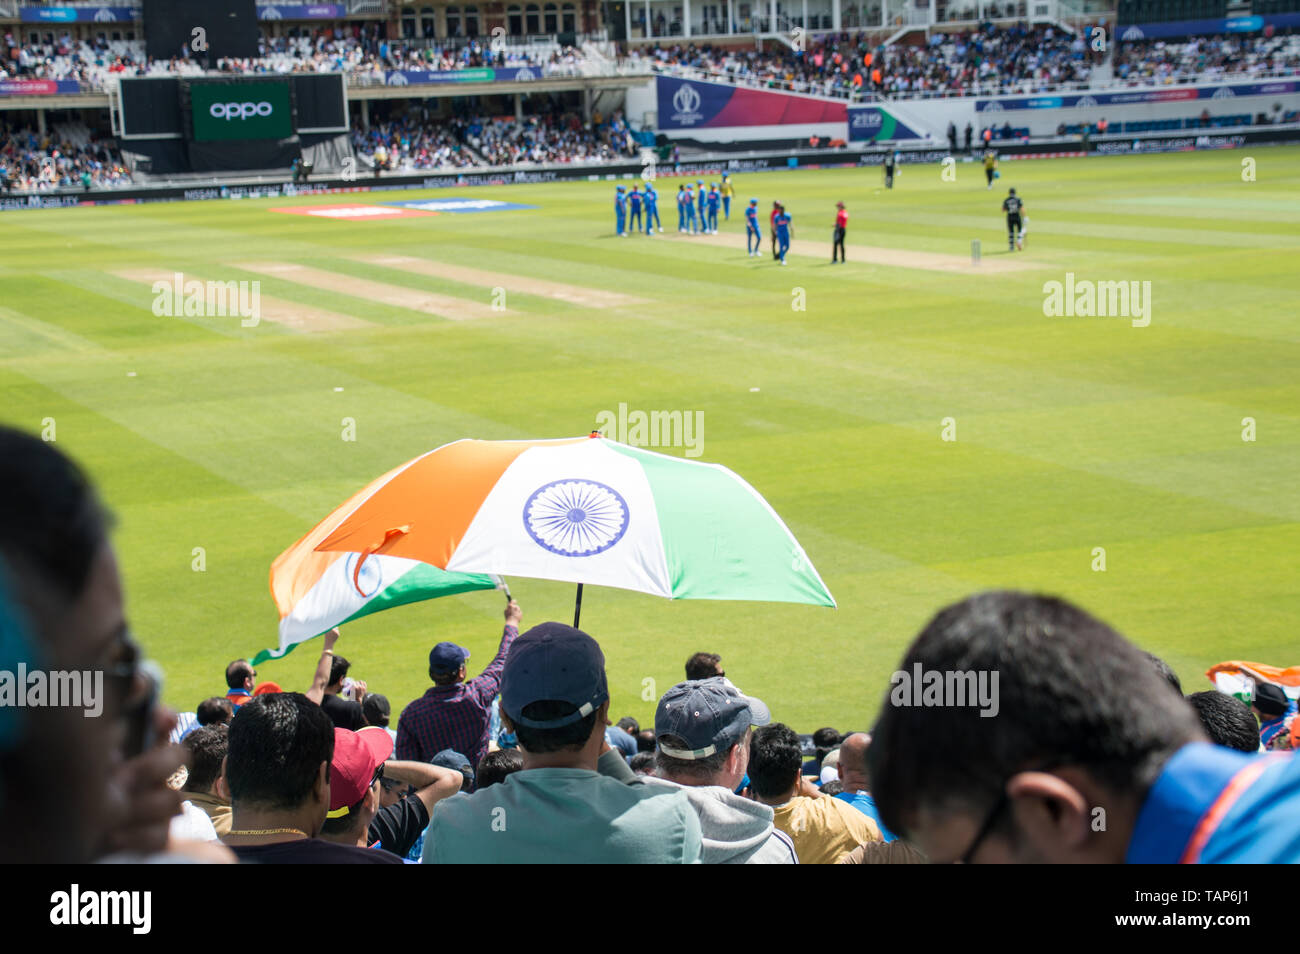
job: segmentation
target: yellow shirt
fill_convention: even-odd
[[[995,167],[997,160],[995,155],[991,154],[986,154],[984,158],[984,165],[985,169],[991,169]]]
[[[720,187],[720,193],[723,197],[727,197],[729,198],[734,196],[734,189],[732,184],[729,180],[723,182]]]
[[[793,842],[801,864],[831,864],[837,862],[839,858],[863,844],[883,840],[876,823],[862,812],[837,798],[796,796],[789,802],[774,809],[774,826],[789,836]]]

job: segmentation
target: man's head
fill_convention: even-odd
[[[754,730],[747,769],[753,794],[760,800],[772,804],[780,804],[792,796],[798,782],[803,760],[799,736],[789,727],[781,723],[776,723]]]
[[[251,692],[254,687],[255,670],[246,660],[240,659],[231,662],[226,669],[226,681],[230,690],[246,690]]]
[[[873,794],[886,827],[916,844],[935,862],[1013,860],[1123,860],[1144,795],[1169,757],[1184,744],[1204,739],[1193,715],[1139,651],[1108,626],[1063,600],[1014,592],[986,592],[945,608],[927,625],[909,649],[898,671],[933,685],[932,672],[952,691],[946,705],[919,705],[897,684],[885,699],[867,755]],[[982,674],[997,694],[997,714],[956,690]],[[1106,830],[1094,831],[1095,808],[1106,810]]]
[[[838,759],[836,766],[839,778],[848,792],[870,791],[870,777],[867,765],[867,754],[872,736],[866,733],[852,733],[845,737],[838,750]]]
[[[13,738],[0,752],[0,777],[5,781],[0,822],[0,860],[40,859],[50,863],[88,861],[99,849],[112,815],[108,790],[114,760],[128,748],[128,714],[139,706],[148,685],[136,668],[138,651],[128,636],[121,581],[108,534],[110,520],[84,473],[50,442],[0,426],[0,603],[6,589],[15,632],[23,632],[25,648],[17,657],[33,669],[104,672],[101,717],[85,718],[85,709],[70,707],[24,708]]]
[[[233,717],[234,711],[233,705],[227,698],[220,696],[207,698],[196,708],[196,720],[200,726],[207,726],[219,724],[228,724]]]
[[[514,642],[504,664],[501,686],[501,711],[505,722],[516,733],[520,747],[529,754],[578,753],[591,746],[597,735],[602,743],[609,698],[603,652],[588,634],[555,621],[533,627]]]
[[[475,784],[475,771],[474,767],[467,757],[455,750],[450,748],[439,751],[430,761],[433,765],[459,772],[462,777],[461,791],[473,791]]]
[[[378,693],[368,693],[362,704],[362,713],[367,725],[386,728],[390,725],[391,707],[387,697]]]
[[[832,727],[823,727],[814,732],[812,737],[818,760],[822,760],[829,752],[840,744],[841,737],[838,731]]]
[[[651,776],[655,774],[657,757],[655,752],[638,752],[638,753],[629,760],[629,766],[636,775],[642,775]]]
[[[1261,722],[1274,719],[1284,714],[1289,706],[1289,700],[1284,691],[1276,684],[1265,682],[1257,682],[1255,687],[1252,705],[1255,714]]]
[[[325,692],[330,693],[337,693],[342,690],[343,682],[349,672],[351,663],[345,657],[336,654],[331,657],[331,666],[329,680]]]
[[[685,668],[686,680],[691,681],[726,675],[721,666],[721,656],[711,653],[699,652],[690,657],[687,661]]]
[[[656,773],[662,777],[688,785],[719,785],[734,791],[746,773],[751,726],[771,723],[770,711],[760,700],[745,696],[733,687],[718,679],[681,682],[665,693],[658,703],[655,720],[657,742]]]
[[[201,727],[188,733],[181,743],[189,752],[190,767],[184,791],[216,795],[228,801],[228,791],[220,780],[222,765],[228,753],[228,739],[229,727],[224,723],[217,723],[210,726]]]
[[[635,718],[631,717],[622,717],[617,723],[618,727],[630,735],[635,737],[640,731],[639,724]]]
[[[466,673],[465,664],[470,655],[468,650],[456,644],[446,641],[438,643],[429,653],[429,676],[434,683],[439,686],[453,685],[464,680]]]
[[[1181,684],[1178,676],[1168,664],[1161,658],[1149,652],[1142,653],[1154,668],[1179,696],[1183,695]]]
[[[329,808],[331,794],[330,766],[335,744],[334,724],[318,705],[299,693],[279,693],[255,697],[240,707],[229,727],[229,746],[225,773],[235,813],[243,808],[266,814],[302,814],[307,820],[310,837],[318,832]]]
[[[1257,752],[1260,747],[1260,737],[1258,724],[1249,706],[1235,697],[1216,690],[1207,690],[1189,695],[1185,698],[1195,711],[1206,733],[1215,744],[1247,752]]]
[[[508,776],[523,768],[523,758],[517,749],[499,749],[488,753],[480,760],[476,774],[478,791],[504,781]]]
[[[321,830],[321,837],[339,839],[352,844],[368,827],[379,807],[383,763],[391,757],[393,750],[393,738],[382,728],[369,726],[357,731],[334,728],[334,750],[330,765],[330,803],[326,819]]]

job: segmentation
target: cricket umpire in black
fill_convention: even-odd
[[[884,175],[886,188],[892,189],[896,168],[896,153],[891,151],[885,156],[884,163]]]
[[[1023,201],[1017,196],[1015,188],[1010,188],[1008,195],[1002,204],[1002,208],[1006,215],[1008,233],[1009,251],[1023,248],[1021,234]]]

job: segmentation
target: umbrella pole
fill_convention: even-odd
[[[575,604],[574,621],[573,625],[575,629],[579,627],[580,614],[582,602],[583,584],[579,583],[577,587]]]

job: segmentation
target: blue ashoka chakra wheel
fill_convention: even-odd
[[[539,546],[557,555],[578,557],[593,555],[607,550],[619,541],[627,529],[629,513],[624,498],[611,487],[598,482],[579,479],[564,479],[545,484],[530,495],[523,508],[523,523],[528,533]]]
[[[360,555],[356,553],[349,553],[346,558],[345,567],[346,578],[349,585],[359,592],[361,596],[368,598],[372,596],[381,588],[383,581],[381,562],[377,557],[366,557],[354,585],[353,579],[356,568],[356,562]]]

